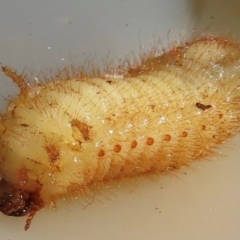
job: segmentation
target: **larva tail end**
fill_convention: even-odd
[[[36,213],[38,211],[42,208],[43,208],[45,204],[44,203],[39,196],[39,192],[29,192],[19,189],[18,189],[12,184],[8,183],[5,179],[1,179],[0,184],[0,212],[8,216],[20,217],[23,216],[28,216],[25,227],[25,231],[29,228],[31,221]]]

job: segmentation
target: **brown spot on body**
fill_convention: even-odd
[[[150,137],[148,137],[146,142],[148,146],[149,145],[153,145],[154,141],[154,139]]]
[[[54,162],[59,159],[60,154],[59,151],[54,144],[48,144],[50,145],[46,145],[45,148],[47,152],[49,159],[50,157],[51,162]]]
[[[205,130],[206,129],[206,125],[202,125],[202,130]]]
[[[164,137],[164,140],[168,142],[171,140],[171,135],[170,134],[166,134]]]
[[[136,148],[137,146],[137,142],[138,141],[134,140],[131,145],[131,148]]]
[[[187,137],[188,135],[189,134],[185,131],[182,132],[182,137]]]
[[[114,151],[114,152],[118,152],[117,153],[121,151],[121,145],[117,144],[116,146],[115,144]]]
[[[28,127],[30,125],[26,124],[19,124],[23,127]]]
[[[105,151],[101,149],[98,154],[99,157],[103,157],[105,155]]]
[[[196,107],[204,111],[204,110],[209,109],[213,106],[209,105],[205,105],[201,103],[197,102],[196,105]]]
[[[152,105],[149,105],[152,110],[156,109],[155,108],[155,104],[150,104]]]

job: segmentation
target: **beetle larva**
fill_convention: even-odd
[[[212,155],[217,147],[231,136],[236,133],[239,127],[240,109],[239,105],[240,97],[240,48],[238,43],[215,37],[206,37],[191,42],[176,48],[160,56],[144,60],[140,65],[133,68],[129,68],[123,79],[80,76],[73,76],[65,80],[57,79],[51,82],[43,82],[30,87],[24,77],[7,67],[2,68],[3,72],[14,80],[20,89],[19,96],[11,100],[5,113],[0,116],[0,173],[1,177],[0,202],[0,211],[9,216],[19,216],[28,215],[27,229],[34,214],[43,207],[62,198],[67,198],[76,193],[85,193],[89,187],[102,182],[129,177],[133,177],[149,173],[160,173],[188,165],[190,161]]]

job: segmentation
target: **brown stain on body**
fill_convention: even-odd
[[[205,110],[209,109],[213,106],[209,105],[205,105],[201,103],[197,102],[196,105],[196,107],[204,111]]]
[[[51,161],[52,162],[54,162],[59,159],[60,155],[59,150],[57,149],[55,144],[48,144],[50,145],[46,145],[45,148],[49,158]]]
[[[86,141],[90,140],[90,136],[89,132],[91,127],[86,124],[87,123],[82,122],[77,119],[73,119],[71,122],[71,124],[73,131],[73,136],[76,141],[81,142],[82,138]]]

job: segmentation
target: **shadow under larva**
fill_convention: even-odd
[[[64,80],[60,75],[53,81],[46,81],[30,86],[24,76],[17,73],[8,66],[2,67],[2,71],[13,80],[20,90],[20,94],[9,102],[7,109],[0,117],[0,172],[1,178],[0,187],[0,211],[7,216],[27,216],[25,230],[29,228],[33,216],[44,206],[51,205],[60,199],[67,199],[79,195],[86,195],[90,189],[94,191],[94,187],[117,179],[130,178],[153,173],[162,173],[186,166],[192,161],[213,155],[216,148],[239,130],[240,107],[240,82],[239,77],[240,45],[233,41],[218,37],[207,36],[174,48],[160,56],[149,56],[138,65],[129,67],[123,71],[121,76],[104,75],[88,76],[83,73],[65,71]]]

